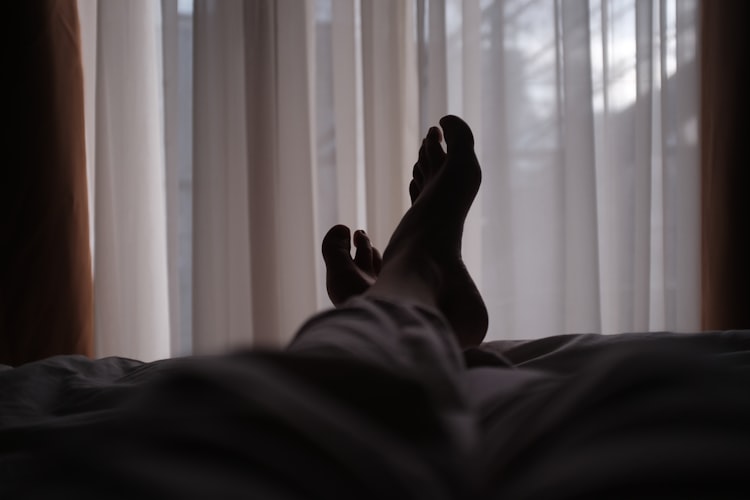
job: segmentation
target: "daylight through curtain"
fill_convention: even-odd
[[[87,27],[97,45],[113,43],[111,58],[123,57],[144,95],[117,86],[118,64],[103,64],[102,48],[86,78],[96,80],[96,211],[95,222],[96,285],[114,289],[97,293],[97,307],[122,312],[112,323],[97,322],[97,337],[124,336],[140,346],[145,331],[171,344],[171,354],[213,351],[240,344],[283,345],[304,318],[327,305],[318,243],[327,229],[338,222],[365,229],[381,249],[408,203],[407,184],[423,133],[445,113],[463,115],[474,129],[485,181],[466,228],[464,254],[490,309],[490,339],[538,337],[568,332],[614,332],[640,330],[694,330],[700,328],[697,1],[585,0],[315,0],[187,1],[163,0],[158,17],[134,17],[135,6],[118,15],[157,37],[141,36],[135,48],[118,47],[101,11]],[[107,153],[100,152],[101,116],[116,117],[99,109],[105,89],[109,108],[133,119],[133,131],[154,155],[150,163],[129,151],[128,134],[110,129]],[[100,247],[101,234],[120,224],[132,231],[156,231],[154,238],[127,237],[113,247],[129,249],[119,253]],[[144,297],[145,320],[130,328],[139,300],[116,297]],[[133,276],[102,283],[104,266]],[[110,172],[113,181],[101,188],[99,169],[125,168],[128,173]],[[110,200],[113,211],[99,213],[101,195]],[[118,175],[138,177],[143,184],[120,181]],[[162,347],[142,345],[161,357]],[[124,194],[141,185],[139,196]]]

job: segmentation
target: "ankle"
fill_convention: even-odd
[[[367,290],[366,295],[389,298],[415,303],[437,309],[441,298],[439,292],[443,284],[443,278],[441,270],[437,263],[430,257],[423,255],[409,255],[410,252],[401,251],[390,255],[388,260],[384,262],[381,272],[374,284]]]

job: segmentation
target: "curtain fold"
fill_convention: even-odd
[[[39,1],[8,4],[9,16],[15,27],[14,43],[3,50],[5,64],[8,68],[5,140],[5,163],[0,184],[0,341],[0,364],[17,365],[54,355],[69,354],[91,355],[93,350],[93,310],[86,171],[82,58],[78,15],[76,1]]]
[[[340,223],[352,228],[363,227],[365,215],[364,204],[364,171],[357,167],[363,164],[362,79],[361,40],[358,36],[359,18],[359,2],[350,0],[331,0],[331,34],[328,48],[330,52],[331,70],[326,79],[318,77],[316,84],[331,89],[331,108],[330,124],[334,137],[334,152],[332,165],[335,169],[335,186],[336,200],[335,219],[323,223]],[[348,126],[336,126],[336,124],[348,124]]]
[[[557,96],[557,152],[553,157],[557,204],[552,210],[557,212],[557,237],[561,240],[556,250],[558,257],[558,307],[560,311],[559,325],[567,332],[601,331],[602,327],[600,307],[596,307],[600,297],[597,210],[596,171],[592,69],[590,31],[589,2],[583,0],[567,3],[559,12],[559,47],[556,51],[555,74],[559,90]]]
[[[183,310],[184,306],[181,293],[182,277],[180,266],[180,249],[181,223],[185,217],[181,215],[181,197],[180,182],[181,164],[192,166],[190,159],[181,155],[181,133],[186,126],[180,123],[184,116],[180,111],[184,82],[181,76],[181,60],[180,25],[177,0],[161,0],[161,35],[163,84],[165,188],[168,287],[170,322],[170,350],[172,354],[191,352],[192,342],[186,342],[179,333],[184,329],[190,331],[191,321],[185,321]]]
[[[201,139],[194,141],[194,344],[198,352],[217,350],[236,344],[281,345],[289,339],[298,325],[317,309],[317,292],[320,288],[315,252],[300,252],[300,242],[314,242],[318,236],[316,226],[313,87],[314,56],[312,3],[259,0],[244,2],[197,1],[195,5],[194,136]]]
[[[202,139],[193,142],[193,348],[198,353],[218,351],[229,343],[251,339],[252,310],[250,306],[250,236],[248,176],[247,117],[245,110],[245,78],[243,1],[196,1],[194,13],[193,102],[193,135]]]
[[[247,134],[247,149],[254,160],[249,164],[250,214],[251,241],[261,243],[254,245],[250,254],[253,291],[252,303],[253,317],[253,334],[265,338],[267,343],[273,343],[280,330],[279,303],[281,296],[278,273],[281,262],[275,250],[280,221],[277,206],[278,176],[274,167],[278,162],[277,140],[278,134],[277,104],[279,98],[277,85],[276,32],[277,13],[274,2],[256,0],[245,4],[244,21],[246,30],[245,47],[246,58],[244,67],[247,83],[245,94],[246,100],[246,116],[253,117],[252,133]]]
[[[92,80],[85,81],[87,92],[95,92],[93,120],[85,125],[95,145],[91,168],[95,171],[94,197],[95,201],[94,248],[96,355],[100,357],[114,355],[151,360],[170,356],[170,328],[167,259],[165,185],[165,158],[161,59],[160,16],[159,4],[144,0],[128,2],[80,2],[81,9],[96,8],[96,17],[85,15],[96,24],[82,27],[89,32],[85,38],[92,46],[87,50],[96,54],[96,70]]]
[[[276,311],[279,329],[271,334],[276,344],[288,341],[306,318],[316,311],[322,285],[316,265],[320,258],[316,250],[322,235],[317,228],[317,166],[315,150],[316,133],[314,109],[315,87],[314,2],[310,0],[280,0],[276,2],[277,14],[276,50],[277,64],[277,114],[274,121],[278,127],[276,131],[277,163],[273,166],[277,176],[275,207],[278,213],[275,247],[279,280],[279,293]],[[252,134],[257,136],[265,131],[263,117],[254,117]],[[256,282],[256,290],[262,294],[265,282]],[[299,247],[300,241],[313,243],[301,251]],[[259,213],[254,216],[254,222],[265,214]]]
[[[398,0],[362,0],[361,6],[363,98],[365,188],[367,232],[376,248],[385,248],[391,233],[409,205],[408,187],[423,132],[418,129],[418,108],[414,10],[411,3]],[[343,123],[336,127],[344,127],[349,124]]]

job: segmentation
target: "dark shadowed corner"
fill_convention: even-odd
[[[750,40],[747,24],[750,4],[740,0],[701,3],[701,62],[701,99],[702,239],[702,328],[706,330],[750,328],[750,261],[746,252],[750,246],[750,224],[747,202],[750,185],[750,144],[748,140],[746,122],[750,106],[750,97],[747,92],[750,82],[745,52]]]
[[[7,17],[14,24],[13,43],[4,44],[6,75],[6,141],[0,199],[0,353],[0,363],[16,365],[58,354],[93,354],[93,289],[89,240],[83,97],[83,84],[77,4],[75,0],[40,0],[32,2],[14,2],[5,6]]]

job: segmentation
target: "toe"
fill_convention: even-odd
[[[370,274],[374,274],[373,255],[373,249],[369,238],[363,230],[357,230],[354,234],[354,243],[356,250],[354,261],[357,267],[364,272]]]
[[[331,302],[337,307],[353,297],[364,293],[374,280],[374,274],[370,273],[369,276],[360,269],[352,258],[350,252],[351,248],[349,228],[343,225],[338,225],[331,228],[324,237],[322,245],[323,256],[326,264],[326,289]],[[363,240],[359,230],[355,235],[355,239],[360,246],[364,245],[370,249],[370,266],[372,269],[372,249],[368,237]],[[357,254],[359,259],[363,259],[364,253],[358,249]]]
[[[431,173],[434,174],[442,165],[445,160],[446,154],[441,146],[442,134],[438,127],[431,127],[429,130],[424,142],[426,153],[427,162]]]
[[[351,248],[350,237],[350,230],[347,226],[339,224],[332,227],[324,236],[321,249],[325,263],[329,267],[339,265],[347,262],[351,262],[351,257],[350,252]]]
[[[470,127],[460,118],[454,115],[447,115],[440,120],[440,124],[443,130],[449,154],[454,150],[471,150],[474,146],[474,139]]]
[[[418,182],[420,186],[424,183],[425,176],[429,176],[431,172],[429,168],[429,160],[427,148],[427,139],[425,138],[422,143],[419,152],[418,160],[414,168],[414,177]]]

